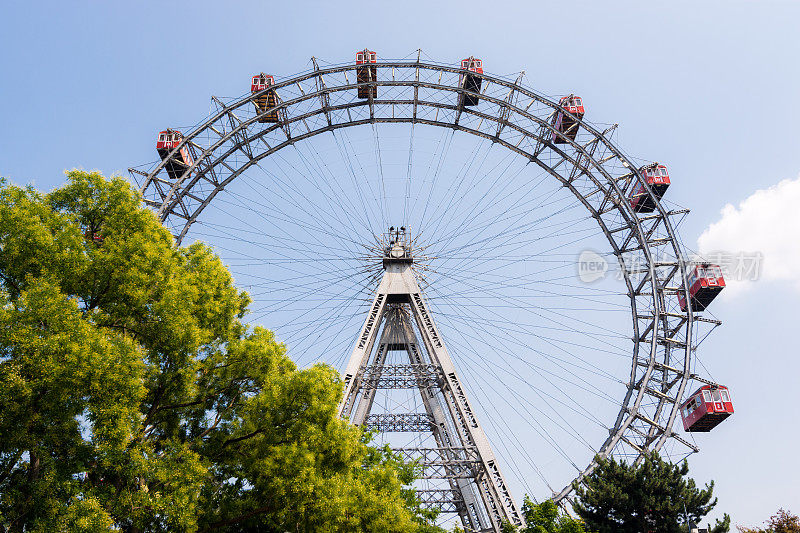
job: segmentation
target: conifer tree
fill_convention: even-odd
[[[618,463],[615,459],[601,460],[594,471],[585,478],[583,484],[576,486],[576,499],[574,510],[590,530],[597,533],[685,533],[688,529],[687,521],[697,523],[716,506],[717,501],[713,496],[713,481],[702,489],[697,487],[694,480],[688,477],[688,463],[674,464],[665,461],[655,452],[651,452],[639,464]],[[727,515],[715,525],[712,533],[726,533],[729,529],[730,519]]]

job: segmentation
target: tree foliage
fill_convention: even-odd
[[[790,512],[780,508],[777,513],[770,518],[766,523],[767,528],[750,528],[738,525],[737,529],[742,533],[800,533],[800,517],[794,515]]]
[[[520,530],[520,533],[587,533],[584,524],[581,520],[577,520],[560,511],[552,500],[547,500],[539,504],[533,503],[527,495],[523,503],[522,512],[526,521],[526,527]]]
[[[398,461],[387,449],[372,449],[363,433],[335,416],[341,390],[337,372],[324,364],[298,370],[270,331],[241,324],[250,299],[235,288],[229,272],[209,248],[201,244],[180,248],[151,212],[141,207],[139,195],[121,178],[107,180],[96,173],[72,171],[67,185],[48,194],[0,183],[0,531],[19,532],[86,531],[375,531],[435,531],[407,485],[413,478],[412,468]]]
[[[612,459],[599,461],[597,468],[584,479],[584,483],[576,487],[576,501],[573,508],[589,529],[598,533],[676,533],[688,530],[687,517],[690,522],[698,522],[714,508],[717,502],[713,495],[713,481],[703,489],[697,487],[694,480],[688,477],[688,463],[674,464],[662,460],[654,451],[637,464],[629,464]],[[711,530],[715,533],[726,533],[729,529],[730,517],[726,516]]]

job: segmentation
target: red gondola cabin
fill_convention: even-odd
[[[459,87],[469,92],[465,93],[459,93],[458,98],[458,106],[475,106],[478,104],[482,78],[470,73],[483,74],[482,61],[471,56],[461,61],[461,69],[466,71],[459,74]]]
[[[184,172],[189,167],[193,164],[193,158],[188,146],[184,145],[174,157],[166,162],[164,167],[170,179],[178,179]],[[167,158],[172,150],[180,144],[183,139],[182,133],[176,130],[168,129],[159,133],[157,140],[157,151],[163,162]]]
[[[725,286],[725,282],[723,276],[720,266],[707,263],[702,263],[692,266],[689,272],[688,279],[689,292],[691,297],[693,311],[703,311],[722,290]],[[687,305],[682,291],[678,291],[678,297],[681,309],[686,312]]]
[[[357,76],[358,90],[358,98],[364,99],[373,98],[377,98],[377,85],[367,85],[377,80],[377,66],[374,65],[377,61],[376,52],[365,49],[356,53]]]
[[[559,108],[553,116],[552,122],[552,126],[555,131],[552,134],[551,141],[557,144],[564,144],[568,142],[556,133],[560,133],[574,142],[576,138],[579,126],[573,115],[579,119],[584,117],[585,111],[583,103],[581,98],[573,95],[560,98]],[[566,114],[564,111],[570,112],[572,116]]]
[[[261,73],[259,75],[253,76],[251,86],[251,93],[258,93],[265,91],[254,99],[254,103],[258,117],[258,122],[263,123],[275,123],[279,122],[279,116],[277,107],[277,96],[274,89],[270,89],[274,84],[274,76]]]
[[[705,385],[697,390],[680,408],[682,418],[685,431],[690,432],[708,432],[731,415],[734,411],[733,406],[728,388],[723,386]]]
[[[650,187],[656,197],[661,200],[670,184],[670,180],[666,166],[657,163],[653,163],[640,168],[640,173]],[[655,202],[648,194],[643,184],[639,183],[630,199],[631,206],[634,211],[638,213],[650,213],[654,211],[656,207]]]

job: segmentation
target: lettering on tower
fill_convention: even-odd
[[[378,294],[372,306],[358,345],[359,349],[363,349],[366,345],[368,339],[375,326],[381,306],[386,296],[382,294]]]
[[[427,329],[431,341],[436,348],[441,348],[442,344],[432,320],[428,312],[424,302],[420,294],[415,292],[412,296],[416,304],[420,311],[421,318]]]

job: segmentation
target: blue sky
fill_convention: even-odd
[[[385,57],[406,57],[419,48],[434,59],[449,63],[472,54],[483,58],[487,72],[510,75],[525,69],[527,83],[546,94],[578,93],[583,97],[593,121],[620,124],[618,142],[630,155],[667,162],[673,177],[670,199],[693,210],[679,230],[688,247],[698,249],[697,238],[722,218],[721,211],[785,180],[797,180],[800,170],[799,41],[797,29],[800,2],[780,1],[669,2],[669,8],[646,2],[285,2],[9,2],[0,6],[0,118],[0,175],[47,190],[63,183],[63,170],[78,167],[112,174],[154,159],[153,135],[167,125],[191,125],[210,111],[210,95],[235,96],[243,93],[243,80],[262,69],[284,76],[309,68],[311,55],[330,62],[350,61],[355,50],[367,46]],[[703,451],[690,460],[697,481],[715,479],[720,511],[731,512],[736,523],[759,524],[781,506],[800,512],[800,426],[797,422],[799,360],[795,334],[800,291],[795,277],[800,239],[796,212],[791,205],[777,206],[787,195],[777,192],[756,208],[740,208],[746,215],[705,246],[769,251],[764,260],[783,272],[721,297],[713,311],[725,324],[703,345],[702,358],[717,380],[732,387],[737,414],[698,442]],[[775,228],[766,230],[757,223],[761,217]],[[777,253],[781,242],[790,253]]]

